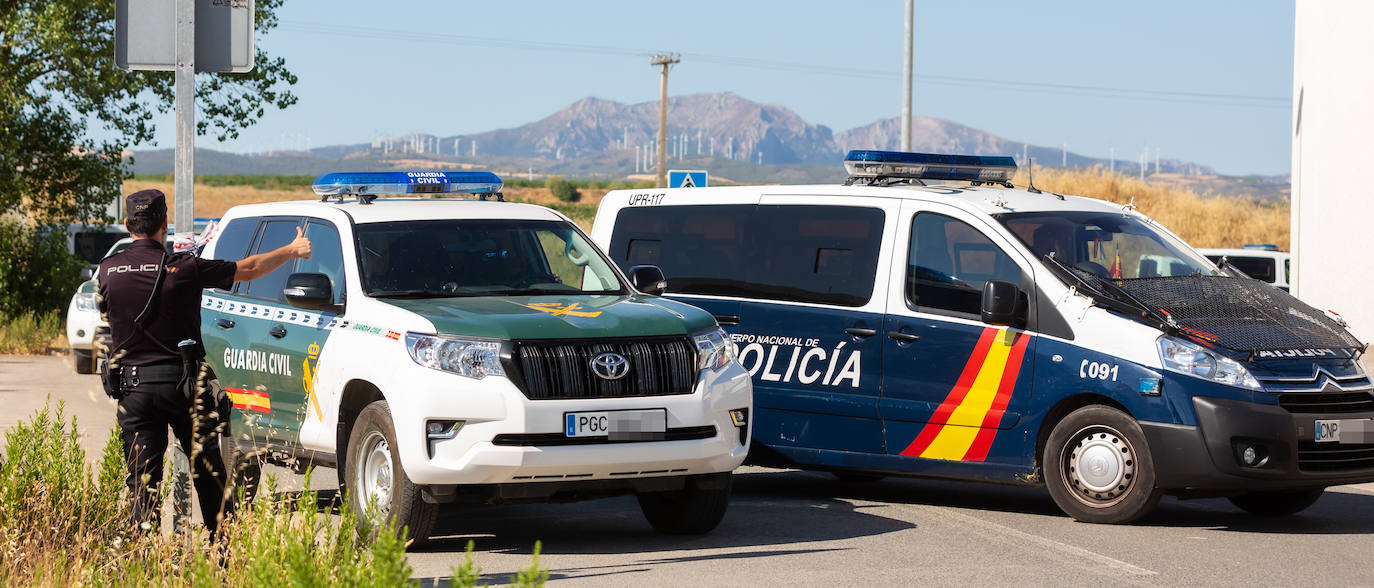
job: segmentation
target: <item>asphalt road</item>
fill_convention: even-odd
[[[895,478],[869,483],[842,482],[826,474],[745,467],[736,473],[733,505],[721,526],[706,537],[659,536],[643,521],[633,497],[569,504],[449,507],[441,516],[436,544],[409,556],[417,578],[430,585],[448,576],[471,539],[475,544],[474,560],[489,583],[504,583],[529,562],[535,540],[543,541],[541,561],[556,585],[651,585],[655,586],[1009,584],[1049,585],[1366,585],[1374,583],[1374,484],[1333,488],[1313,507],[1297,516],[1269,519],[1247,515],[1223,500],[1178,501],[1167,497],[1155,514],[1134,525],[1110,526],[1078,523],[1060,513],[1044,490]],[[0,357],[0,429],[8,428],[50,399],[66,401],[68,414],[75,414],[89,455],[103,443],[113,420],[113,406],[99,391],[97,377],[75,375],[61,358]],[[332,472],[322,471],[314,481],[318,488],[333,487]],[[287,490],[300,479],[278,471]]]

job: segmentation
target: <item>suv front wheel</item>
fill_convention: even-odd
[[[637,497],[643,513],[650,524],[659,532],[673,534],[704,534],[714,529],[724,517],[731,491],[731,473],[726,473],[689,479],[683,489],[665,492],[640,492]]]
[[[438,505],[424,502],[420,487],[411,482],[402,467],[396,443],[396,436],[387,402],[376,401],[363,409],[351,429],[344,473],[352,505],[361,518],[379,526],[393,520],[398,534],[405,530],[412,542],[410,547],[420,547],[427,543],[437,517]]]

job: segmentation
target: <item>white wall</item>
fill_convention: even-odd
[[[1292,194],[1292,248],[1294,256],[1294,294],[1320,309],[1333,309],[1349,321],[1355,333],[1366,343],[1374,336],[1374,100],[1374,0],[1297,0],[1294,56]]]

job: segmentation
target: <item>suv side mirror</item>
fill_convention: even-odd
[[[1002,326],[1010,326],[1018,323],[1025,310],[1022,293],[1016,285],[1010,282],[1001,280],[990,280],[985,283],[982,293],[980,311],[981,320],[988,324]]]
[[[98,270],[99,265],[95,264],[91,264],[83,268],[80,273],[82,281],[88,281],[93,278]]]
[[[323,273],[294,273],[289,275],[282,293],[287,302],[294,307],[311,310],[330,310],[334,309],[331,280]]]
[[[660,295],[667,289],[667,281],[661,269],[654,265],[638,265],[630,267],[629,272],[631,281],[636,290],[651,295]]]

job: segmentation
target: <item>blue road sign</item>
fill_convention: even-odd
[[[707,172],[703,170],[668,170],[668,188],[675,188],[707,187]]]

